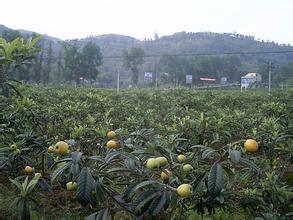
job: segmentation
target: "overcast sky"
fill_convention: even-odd
[[[293,0],[0,0],[0,23],[14,29],[24,29],[29,30],[63,39],[82,38],[90,35],[98,35],[110,33],[122,34],[135,37],[140,39],[153,37],[156,31],[160,36],[167,35],[182,31],[193,32],[205,31],[218,32],[236,32],[242,34],[253,35],[257,38],[274,41],[281,43],[293,44]]]

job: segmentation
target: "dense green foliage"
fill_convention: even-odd
[[[45,218],[71,216],[90,216],[91,220],[97,216],[104,219],[115,216],[121,219],[128,219],[134,216],[146,219],[154,218],[169,219],[193,219],[197,216],[210,214],[219,217],[241,219],[256,217],[260,219],[288,219],[292,208],[293,110],[293,90],[276,92],[269,96],[265,92],[200,91],[183,89],[173,90],[125,90],[118,94],[111,90],[103,90],[67,87],[44,87],[24,86],[19,89],[24,94],[23,98],[12,97],[8,98],[0,97],[0,167],[1,187],[8,189],[0,192],[0,217],[18,215],[15,210],[10,210],[6,203],[18,196],[18,189],[9,184],[8,177],[17,185],[16,181],[24,182],[27,175],[33,181],[33,174],[24,174],[23,170],[26,165],[32,166],[35,172],[42,172],[42,177],[29,193],[24,193],[20,204],[23,216],[28,216],[27,210],[39,210]],[[165,156],[169,162],[166,166],[148,170],[145,165],[147,158]],[[67,140],[71,152],[65,155],[55,152],[49,152],[48,147],[61,140]],[[176,188],[183,183],[192,184],[193,192],[189,198],[182,198],[176,194]],[[255,139],[259,144],[259,150],[255,153],[246,152],[242,143],[249,138]],[[106,133],[113,129],[117,135],[114,140],[120,145],[116,150],[106,147],[108,140]],[[76,181],[78,186],[77,191],[64,192],[68,181]],[[173,172],[168,181],[160,180],[160,172],[166,168]],[[183,173],[182,165],[187,163],[192,165],[193,169],[190,173]],[[181,164],[176,158],[178,154],[186,154],[187,160]],[[10,148],[13,144],[17,145],[17,150]],[[46,191],[52,194],[46,196]]]
[[[39,50],[35,46],[40,39],[40,37],[33,38],[35,39],[30,38],[25,42],[23,38],[17,38],[10,42],[7,42],[4,38],[0,38],[0,92],[6,96],[10,95],[9,94],[9,90],[12,89],[17,92],[18,92],[14,85],[13,85],[12,81],[16,81],[13,77],[13,72],[17,69],[29,63],[30,59],[31,61]]]

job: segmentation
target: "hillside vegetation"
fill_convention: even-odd
[[[111,83],[116,79],[117,70],[119,70],[121,75],[121,81],[130,82],[131,72],[123,67],[123,51],[135,47],[142,48],[145,54],[144,63],[139,68],[140,81],[142,82],[143,72],[148,71],[162,73],[167,72],[172,75],[171,81],[178,81],[182,84],[184,83],[186,74],[192,74],[196,80],[200,76],[216,77],[218,79],[223,76],[228,77],[230,82],[239,82],[240,76],[248,72],[258,72],[263,74],[266,81],[267,77],[267,62],[270,61],[274,63],[274,69],[273,80],[278,82],[290,79],[293,75],[290,62],[293,62],[293,53],[277,53],[220,55],[224,53],[245,52],[250,52],[293,51],[293,46],[255,39],[253,36],[249,36],[233,33],[218,33],[206,32],[194,33],[181,32],[166,36],[157,36],[153,39],[147,39],[139,40],[132,37],[114,34],[108,34],[96,36],[90,36],[87,38],[64,41],[45,35],[40,43],[42,50],[34,64],[22,70],[23,73],[16,73],[15,77],[26,81],[46,83],[51,82],[57,83],[64,82],[68,82],[65,71],[66,71],[64,44],[70,44],[75,45],[79,51],[89,42],[98,46],[103,57],[101,66],[96,74],[98,81],[102,82]],[[16,31],[8,28],[2,25],[0,28],[0,36],[11,38],[21,35],[25,37],[36,33],[22,30]],[[170,57],[162,56],[170,54],[219,54],[212,56],[180,56]],[[46,78],[49,73],[49,82]]]

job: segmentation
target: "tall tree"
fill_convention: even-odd
[[[80,69],[83,77],[87,79],[94,80],[96,80],[98,73],[98,68],[102,63],[102,55],[100,51],[100,49],[96,44],[89,42],[83,48],[81,54],[81,61],[80,59],[81,64]]]
[[[73,81],[77,83],[78,85],[80,82],[80,76],[81,78],[80,69],[81,58],[80,54],[76,45],[71,43],[66,42],[63,44],[64,50],[64,58],[65,76],[65,80]]]
[[[290,63],[282,64],[278,69],[278,73],[276,74],[277,76],[276,78],[281,81],[293,80],[293,62],[288,62]]]
[[[46,84],[48,83],[50,79],[50,75],[52,62],[53,57],[52,54],[52,42],[50,41],[48,48],[47,58],[43,73],[43,77],[42,82]]]
[[[165,78],[166,78],[165,80],[170,83],[171,82],[175,85],[177,84],[179,79],[182,74],[183,71],[182,70],[183,64],[182,66],[182,61],[179,57],[173,56],[169,56],[165,55],[160,58],[159,65],[159,69],[167,74]]]
[[[34,65],[34,75],[32,81],[37,82],[35,83],[40,83],[41,81],[42,72],[43,64],[43,58],[44,60],[43,56],[44,56],[43,50],[37,57],[35,60]]]
[[[63,57],[62,50],[60,50],[58,56],[57,64],[57,68],[55,74],[54,74],[56,78],[55,81],[56,79],[58,83],[59,82],[61,81],[63,76],[62,75],[64,69],[63,64]]]
[[[239,81],[241,77],[241,70],[242,64],[240,59],[239,56],[229,56],[224,59],[225,63],[224,64],[224,70],[222,74],[220,75],[223,77],[228,77],[229,81]]]
[[[131,70],[132,74],[132,82],[136,85],[138,84],[139,72],[139,65],[142,65],[144,62],[144,51],[142,48],[138,48],[134,47],[128,50],[124,50],[123,53],[123,66],[126,68]]]

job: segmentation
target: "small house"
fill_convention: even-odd
[[[246,88],[250,86],[254,83],[259,82],[261,82],[262,78],[260,74],[256,73],[247,73],[245,76],[241,77],[241,87],[242,87]]]

